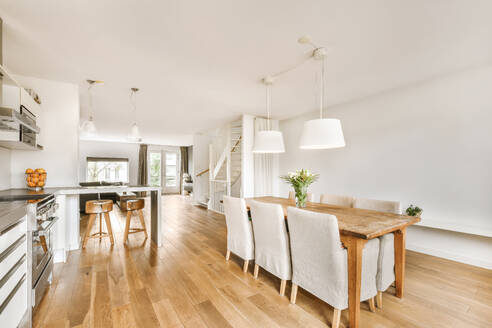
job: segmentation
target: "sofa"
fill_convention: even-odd
[[[190,175],[186,173],[184,174],[183,175],[183,183],[182,181],[183,194],[186,194],[186,192],[191,194],[193,191],[193,181]]]
[[[111,200],[115,203],[117,200],[117,195],[114,191],[109,193],[82,194],[79,195],[79,209],[81,213],[85,213],[85,203],[90,200],[107,199]],[[119,182],[107,182],[101,181],[103,182],[81,182],[78,184],[82,187],[87,187],[108,186],[121,186],[126,184]]]

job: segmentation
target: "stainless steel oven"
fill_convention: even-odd
[[[53,261],[53,241],[52,228],[58,219],[55,215],[57,207],[56,200],[53,194],[39,201],[36,205],[36,224],[32,232],[32,271],[33,307],[37,306],[41,300],[52,279]]]

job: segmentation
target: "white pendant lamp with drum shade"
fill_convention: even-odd
[[[259,131],[256,132],[254,142],[253,153],[281,153],[285,152],[285,150],[282,132],[275,130],[271,130],[270,113],[271,115],[271,87],[273,83],[273,77],[267,77],[262,80],[266,87],[266,98],[267,120],[267,130]]]
[[[135,118],[130,130],[128,137],[131,139],[139,141],[141,138],[140,132],[137,123],[137,110],[136,93],[140,90],[137,88],[131,88],[130,99],[134,112]]]
[[[309,36],[303,36],[298,39],[299,44],[308,44],[314,49],[306,54],[302,59],[292,66],[266,78],[262,81],[267,85],[267,110],[268,118],[270,117],[269,90],[274,79],[286,74],[298,68],[309,60],[314,59],[321,62],[321,71],[319,119],[310,120],[304,123],[299,145],[300,149],[328,149],[345,147],[345,141],[340,120],[332,118],[323,118],[324,95],[325,83],[325,61],[327,53],[327,48],[316,45]],[[260,131],[255,138],[255,146],[253,152],[276,153],[284,152],[284,147],[282,133],[279,131]]]
[[[329,149],[345,147],[345,141],[340,120],[332,118],[323,118],[324,93],[325,83],[325,65],[326,49],[322,47],[314,49],[313,56],[314,59],[321,61],[321,78],[319,118],[307,121],[304,124],[299,146],[302,149]],[[306,43],[313,44],[308,37],[303,37],[299,39],[299,43]]]

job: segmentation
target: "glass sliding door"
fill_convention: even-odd
[[[152,186],[157,187],[161,187],[162,175],[162,163],[161,159],[162,155],[161,152],[150,152],[150,161],[149,159],[150,169],[149,171],[150,175],[150,179],[149,184]]]
[[[179,193],[180,186],[180,182],[179,180],[180,176],[179,167],[179,155],[177,151],[163,151],[165,161],[164,172],[164,186],[163,191],[166,193]]]
[[[181,175],[180,168],[180,154],[178,150],[162,150],[154,149],[149,151],[148,158],[148,167],[149,185],[156,187],[162,187],[162,194],[180,193],[181,183],[180,179]]]

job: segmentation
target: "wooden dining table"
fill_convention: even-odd
[[[390,233],[394,234],[395,277],[396,291],[396,296],[402,299],[404,291],[405,259],[405,249],[406,229],[407,227],[420,221],[419,217],[408,216],[371,210],[344,207],[334,205],[308,202],[304,210],[330,214],[337,217],[341,240],[344,246],[347,250],[348,270],[348,280],[349,326],[354,328],[359,327],[360,319],[360,302],[362,259],[362,254],[364,246],[368,240]],[[256,198],[247,198],[246,202],[248,209],[252,200],[269,203],[278,204],[282,206],[285,218],[287,219],[287,207],[295,207],[295,200],[276,197],[258,197]]]

